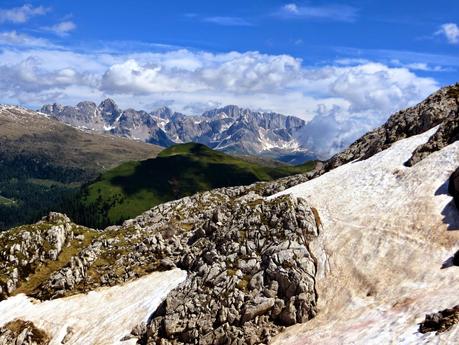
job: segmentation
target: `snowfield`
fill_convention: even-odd
[[[27,321],[32,321],[35,325],[50,335],[52,339],[49,345],[60,345],[66,336],[65,344],[98,345],[109,345],[116,344],[129,345],[136,344],[136,339],[121,341],[124,336],[129,335],[133,327],[149,318],[169,292],[186,279],[186,272],[176,269],[171,271],[154,273],[123,285],[108,288],[104,288],[84,294],[44,302],[36,301],[22,294],[12,297],[0,302],[0,324],[4,324],[17,318]]]
[[[403,165],[417,146],[425,142],[435,132],[435,128],[425,133],[397,142],[390,148],[364,161],[357,161],[342,166],[315,179],[296,186],[274,196],[289,194],[307,199],[311,205],[318,209],[323,225],[323,230],[318,240],[313,245],[319,259],[317,288],[319,296],[319,312],[316,318],[307,323],[291,327],[274,339],[274,344],[300,345],[317,344],[459,344],[459,325],[440,335],[418,333],[418,325],[427,314],[458,305],[459,267],[441,268],[459,247],[459,213],[447,191],[449,176],[459,165],[459,142],[454,143],[431,155],[411,168]]]

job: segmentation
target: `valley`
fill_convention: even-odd
[[[314,169],[316,162],[312,161],[298,166],[291,166],[264,160],[242,157],[234,157],[211,149],[201,144],[190,143],[174,145],[160,152],[156,158],[142,161],[127,162],[102,174],[93,182],[85,185],[77,195],[59,210],[66,213],[79,224],[99,228],[104,228],[110,225],[119,225],[125,220],[136,217],[145,211],[159,204],[201,192],[223,187],[248,185],[260,181],[269,181],[286,176],[308,172]]]
[[[95,179],[100,173],[125,161],[154,157],[162,149],[157,146],[131,140],[85,132],[71,127],[27,109],[11,106],[0,106],[0,196],[0,229],[4,229],[17,225],[35,221],[74,195],[81,185]]]

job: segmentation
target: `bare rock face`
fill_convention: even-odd
[[[39,289],[40,278],[37,271],[50,266],[57,267],[65,264],[66,261],[58,262],[58,258],[62,254],[72,253],[79,248],[83,246],[82,238],[89,234],[96,234],[96,232],[73,224],[67,216],[53,212],[39,222],[33,225],[22,226],[0,234],[0,300],[14,293],[19,287],[19,292],[24,292],[32,294]],[[35,278],[34,280],[29,282],[30,278]],[[80,235],[80,240],[75,238]]]
[[[207,344],[228,343],[253,344],[266,343],[285,326],[306,321],[315,316],[317,296],[315,288],[316,260],[308,245],[317,237],[321,227],[315,210],[304,200],[285,196],[269,201],[262,197],[310,177],[300,175],[281,182],[260,183],[250,186],[222,188],[156,206],[135,219],[126,221],[122,226],[112,226],[100,232],[74,225],[66,216],[53,213],[37,224],[13,229],[0,235],[3,262],[0,267],[9,280],[2,286],[3,298],[20,291],[43,301],[92,290],[104,286],[112,286],[133,280],[149,273],[178,267],[189,272],[186,281],[171,293],[146,325],[139,325],[131,335],[150,343],[194,343]]]
[[[32,322],[28,321],[18,320],[14,320],[0,327],[0,345],[48,345],[50,341],[49,337],[44,331],[37,328]]]
[[[456,205],[459,209],[459,167],[451,176],[449,180],[448,189],[448,193],[453,197]]]
[[[162,338],[162,344],[240,344],[253,344],[266,343],[285,326],[307,321],[316,315],[316,300],[315,285],[316,263],[313,255],[308,249],[308,244],[319,234],[312,210],[303,199],[296,201],[287,197],[266,201],[255,195],[248,195],[239,199],[237,203],[224,205],[216,209],[213,214],[189,240],[184,254],[176,264],[190,273],[186,282],[172,292],[153,316],[147,332],[148,344],[156,344]]]
[[[438,151],[450,144],[459,139],[459,83],[456,87],[452,87],[447,90],[446,96],[451,106],[445,110],[446,117],[435,134],[423,145],[419,147],[414,151],[412,156],[405,164],[408,166],[412,166],[433,152]]]
[[[326,162],[325,167],[327,171],[357,159],[366,159],[381,151],[386,149],[392,145],[396,141],[422,133],[440,124],[442,124],[436,134],[425,144],[416,150],[412,157],[407,163],[409,166],[414,164],[432,152],[438,150],[457,139],[458,108],[459,84],[458,84],[441,89],[427,98],[427,99],[415,106],[398,112],[391,116],[387,122],[382,126],[368,133],[352,144],[349,148],[334,156]]]

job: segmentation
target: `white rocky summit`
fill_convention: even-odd
[[[288,162],[297,163],[315,155],[296,139],[294,133],[305,126],[305,121],[293,116],[287,116],[275,113],[253,111],[232,105],[208,111],[199,116],[193,116],[175,112],[167,107],[162,107],[150,112],[139,110],[129,109],[121,110],[112,99],[106,99],[98,105],[92,102],[80,102],[75,107],[56,104],[46,105],[41,108],[40,112],[54,117],[63,122],[79,128],[86,128],[96,131],[139,140],[163,146],[169,146],[175,143],[196,142],[204,144],[215,149],[230,153],[258,155],[277,158]]]

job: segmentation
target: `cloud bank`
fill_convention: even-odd
[[[341,148],[369,129],[382,123],[392,112],[418,102],[439,87],[434,79],[419,76],[406,67],[390,67],[384,64],[364,61],[351,65],[304,66],[302,60],[289,55],[270,55],[257,52],[243,52],[214,53],[181,49],[158,53],[111,54],[107,53],[82,53],[50,48],[38,48],[29,46],[21,49],[5,48],[0,52],[0,89],[2,102],[38,107],[44,103],[60,102],[66,104],[75,104],[82,100],[98,101],[106,97],[112,97],[124,107],[142,108],[148,110],[165,103],[178,111],[198,113],[218,105],[235,104],[257,110],[266,110],[295,115],[311,122],[311,131],[303,133],[305,141],[310,141],[312,146],[327,155]],[[0,34],[0,38],[21,41],[21,36]],[[25,45],[33,43],[28,36],[29,41],[23,40]]]

